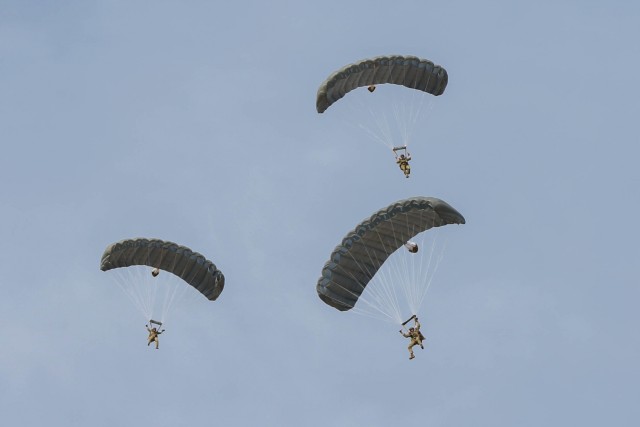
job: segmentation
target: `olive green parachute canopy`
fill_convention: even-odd
[[[446,70],[430,61],[413,56],[381,56],[362,60],[344,67],[331,74],[320,86],[317,93],[316,106],[318,113],[323,113],[327,108],[353,90],[360,87],[383,84],[395,84],[422,91],[437,96],[441,95],[447,86],[448,78]]]
[[[380,210],[359,224],[344,237],[341,244],[337,246],[324,266],[322,274],[317,283],[317,291],[320,298],[327,304],[341,311],[351,310],[369,282],[391,254],[416,235],[433,227],[438,227],[449,224],[465,224],[465,218],[447,203],[437,198],[425,197],[414,197],[398,201]]]
[[[211,301],[216,300],[223,290],[225,279],[221,271],[210,261],[200,254],[186,247],[167,241],[157,239],[135,238],[111,244],[107,247],[102,256],[100,270],[105,271],[117,268],[141,265],[157,268],[174,274],[196,289]]]

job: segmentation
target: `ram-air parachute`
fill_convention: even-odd
[[[448,82],[448,75],[444,68],[428,60],[412,56],[392,55],[394,56],[381,56],[362,60],[344,67],[331,74],[320,86],[317,93],[316,106],[318,113],[322,113],[334,103],[345,96],[349,92],[359,87],[368,87],[381,84],[395,84],[422,91],[437,96],[443,94]]]
[[[430,265],[434,268],[437,261],[433,259],[433,252],[429,253],[423,249],[419,252],[406,251],[404,247],[406,243],[425,231],[450,224],[465,224],[465,218],[445,201],[429,197],[415,197],[398,201],[376,212],[370,217],[359,224],[343,238],[342,242],[334,250],[325,265],[316,286],[319,297],[327,304],[341,311],[353,309],[366,291],[368,295],[364,308],[374,308],[391,321],[401,322],[403,318],[398,300],[403,294],[411,314],[416,314],[423,299],[431,279],[429,275]],[[395,258],[395,263],[387,268],[387,260],[391,257]]]
[[[426,137],[416,134],[418,129],[424,130],[425,124],[433,105],[433,97],[443,94],[448,82],[448,74],[444,68],[428,60],[413,56],[391,55],[364,59],[345,66],[334,72],[319,86],[316,98],[316,108],[318,113],[323,113],[328,109],[339,108],[337,115],[344,121],[365,131],[369,137],[391,149],[406,148],[418,136],[420,140]],[[362,87],[368,87],[370,92],[354,90]],[[374,93],[375,85],[382,85]],[[340,107],[331,107],[337,103]]]
[[[217,300],[223,290],[225,281],[224,276],[214,263],[208,260],[202,255],[176,243],[157,239],[135,238],[120,241],[109,245],[102,255],[100,269],[104,271],[115,270],[117,282],[146,318],[150,320],[154,317],[161,322],[173,304],[193,287],[210,301]]]

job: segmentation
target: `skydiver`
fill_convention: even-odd
[[[148,341],[148,346],[153,342],[155,342],[156,347],[154,348],[158,349],[159,347],[159,342],[158,335],[159,335],[165,331],[164,328],[162,331],[158,331],[156,327],[149,329],[149,325],[145,325],[148,332],[149,332]]]
[[[372,93],[375,91],[376,87],[375,85],[369,85],[367,88],[368,91]]]
[[[405,337],[411,339],[408,349],[410,354],[409,360],[414,359],[413,347],[418,344],[424,350],[423,342],[425,338],[420,331],[420,324],[417,317],[418,316],[414,317],[414,323],[415,321],[414,327],[410,327],[408,333],[404,334],[402,330],[398,331]]]
[[[404,173],[406,178],[409,178],[410,172],[410,168],[409,161],[411,160],[411,156],[410,153],[406,152],[406,157],[404,153],[399,156],[397,154],[394,150],[394,153],[396,157],[396,162],[399,166],[403,173]]]

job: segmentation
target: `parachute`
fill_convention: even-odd
[[[430,197],[414,197],[398,201],[376,212],[370,217],[359,224],[343,238],[342,242],[337,246],[324,266],[316,287],[320,299],[330,306],[342,311],[346,311],[352,309],[378,271],[391,255],[417,235],[432,228],[452,224],[465,224],[465,218],[449,204],[439,199]],[[418,256],[402,251],[402,255],[413,257]],[[395,298],[392,290],[388,292],[391,299]],[[395,319],[401,323],[400,315],[396,314]],[[411,308],[417,311],[417,305]]]
[[[437,97],[443,94],[448,84],[448,74],[444,68],[428,60],[413,56],[391,55],[364,59],[345,66],[331,74],[317,89],[316,108],[318,113],[323,113],[330,107],[337,110],[328,120],[333,124],[335,120],[340,121],[352,128],[358,128],[366,134],[368,138],[393,150],[405,149],[416,141],[428,141],[424,131]],[[368,91],[357,91],[361,87],[366,87]]]
[[[116,268],[138,265],[144,265],[173,273],[195,288],[211,301],[216,300],[224,288],[224,276],[213,263],[200,254],[186,247],[167,241],[156,239],[134,238],[136,239],[125,240],[109,245],[104,252],[101,261],[101,270],[106,271]]]
[[[223,273],[214,264],[202,255],[176,243],[157,239],[135,238],[120,241],[109,245],[102,255],[100,269],[105,272],[111,270],[124,271],[119,282],[121,287],[149,321],[156,309],[155,305],[161,288],[166,292],[161,304],[162,311],[160,321],[164,321],[165,316],[174,302],[186,292],[184,288],[189,288],[185,283],[194,288],[209,300],[214,301],[219,297],[224,288],[225,280]],[[170,275],[160,275],[159,270],[171,273]],[[152,267],[150,273],[146,267]]]
[[[331,105],[343,97],[349,92],[359,87],[368,86],[370,93],[377,84],[395,84],[418,90],[437,96],[443,94],[448,82],[448,74],[444,68],[426,59],[410,56],[392,55],[394,56],[380,56],[368,59],[364,59],[339,69],[329,76],[320,86],[317,92],[316,103],[317,113],[324,113]]]

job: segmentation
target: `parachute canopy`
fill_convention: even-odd
[[[320,86],[317,93],[316,106],[318,113],[323,113],[327,108],[353,90],[360,87],[382,84],[395,84],[422,91],[437,96],[443,94],[448,82],[448,75],[444,68],[428,60],[412,56],[392,55],[394,56],[381,56],[362,60],[344,67],[331,74]]]
[[[465,218],[452,207],[440,199],[428,197],[415,197],[398,201],[387,207],[380,210],[359,224],[343,238],[342,243],[337,246],[324,266],[316,287],[319,297],[327,304],[341,311],[347,311],[354,307],[358,299],[369,282],[391,254],[416,235],[433,227],[438,227],[449,224],[465,224]]]
[[[105,271],[117,268],[142,265],[160,269],[174,274],[196,289],[211,301],[216,300],[223,291],[225,279],[221,271],[210,261],[200,254],[186,247],[172,242],[157,239],[135,238],[114,243],[108,246],[102,256],[100,270]]]

